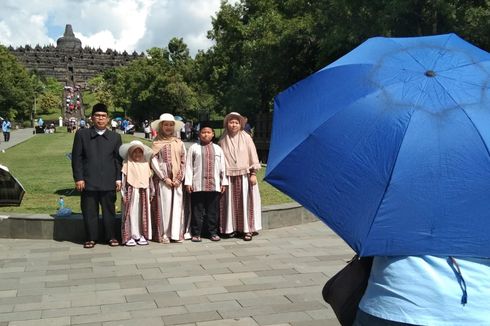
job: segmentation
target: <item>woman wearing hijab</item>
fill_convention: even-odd
[[[180,130],[183,123],[180,121],[176,121],[173,115],[165,113],[160,116],[160,119],[152,122],[152,128],[157,131],[157,135],[153,142],[152,150],[154,155],[151,161],[151,165],[154,172],[153,181],[155,189],[155,195],[152,201],[152,215],[154,228],[153,239],[161,243],[182,242],[187,228],[184,222],[183,205],[183,197],[182,182],[184,177],[186,150],[184,144],[179,138],[175,137],[175,130]],[[185,235],[190,238],[190,233]]]
[[[244,241],[251,241],[254,234],[262,228],[261,219],[261,202],[256,175],[261,166],[258,159],[257,151],[252,139],[248,133],[244,131],[247,119],[236,112],[231,112],[224,118],[224,131],[219,143],[223,150],[226,163],[226,174],[229,180],[229,185],[222,197],[220,211],[220,230],[222,234],[232,235],[236,233],[243,235]]]

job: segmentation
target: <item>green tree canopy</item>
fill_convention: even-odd
[[[201,77],[210,85],[206,88],[213,91],[215,110],[223,112],[236,111],[253,116],[257,111],[271,111],[273,97],[282,90],[339,58],[370,37],[377,36],[406,37],[454,32],[485,49],[490,47],[489,24],[490,0],[471,1],[465,0],[330,0],[320,1],[298,0],[242,0],[234,4],[223,1],[220,9],[212,21],[212,30],[207,34],[216,44],[206,52]]]
[[[18,120],[25,120],[29,119],[32,111],[34,99],[34,89],[28,72],[6,48],[0,45],[0,116]]]

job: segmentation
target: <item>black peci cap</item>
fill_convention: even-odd
[[[98,103],[94,105],[92,109],[92,115],[93,115],[97,112],[101,112],[108,113],[108,111],[106,105],[102,103]]]
[[[214,127],[213,129],[212,125],[210,121],[204,121],[200,122],[200,127],[199,125],[200,130],[204,128],[210,128],[214,133]]]

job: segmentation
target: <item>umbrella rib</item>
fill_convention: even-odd
[[[390,173],[386,186],[380,199],[372,220],[370,227],[369,225],[369,230],[366,234],[366,238],[362,242],[365,243],[372,229],[376,217],[387,192],[387,191],[392,179],[395,167],[397,163],[400,151],[401,148],[405,139],[405,136],[408,129],[410,125],[413,115],[417,111],[413,110],[412,109],[412,113],[410,116],[408,123],[406,124],[406,128],[403,134],[402,141],[401,141],[397,151],[395,159],[392,167]],[[358,255],[362,256],[362,252]]]
[[[431,70],[434,70],[437,63],[448,51],[446,50],[446,46],[453,34],[449,34],[449,36],[445,41],[441,48],[445,49],[444,50],[444,53],[435,58],[435,60],[432,65]]]
[[[468,114],[466,110],[456,101],[448,90],[437,80],[437,83],[445,90],[447,94],[460,109],[468,119],[475,130],[479,136],[487,152],[487,154],[490,158],[490,150],[485,142],[483,137],[471,118]]]
[[[472,83],[468,81],[463,80],[459,80],[459,79],[446,76],[442,75],[440,75],[436,78],[444,78],[448,80],[456,82],[457,81],[463,84],[469,85],[470,86],[474,86],[481,87],[485,86],[484,88],[488,89],[490,86],[488,85],[483,85],[480,83]],[[441,85],[441,84],[438,80],[439,85]],[[445,70],[448,71],[450,70]],[[446,91],[447,93],[447,90]]]

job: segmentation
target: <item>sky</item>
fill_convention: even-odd
[[[7,46],[41,45],[56,44],[56,40],[63,35],[66,24],[71,24],[76,37],[80,39],[83,47],[88,46],[105,50],[109,48],[130,53],[134,51],[143,52],[152,47],[167,47],[169,40],[173,37],[183,38],[190,50],[191,55],[195,55],[199,49],[206,50],[212,45],[212,41],[206,38],[207,31],[211,29],[211,17],[216,15],[220,6],[220,0],[0,0],[0,44]],[[239,0],[227,0],[233,4]]]

